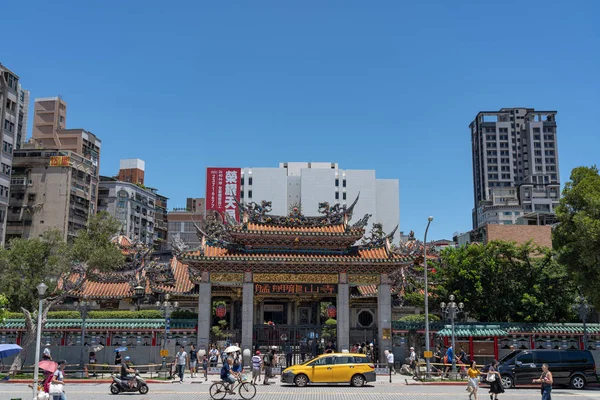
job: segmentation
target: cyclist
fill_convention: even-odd
[[[232,389],[231,389],[235,383],[237,378],[239,377],[239,373],[233,371],[232,369],[233,363],[233,359],[229,356],[224,363],[221,372],[221,380],[225,383],[227,391],[230,395],[235,395]]]

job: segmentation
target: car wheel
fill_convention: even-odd
[[[140,394],[144,395],[148,393],[149,389],[147,385],[146,384],[142,384],[139,389]]]
[[[501,383],[504,389],[510,389],[510,388],[514,387],[514,382],[511,376],[503,375],[501,378]]]
[[[110,387],[110,390],[111,394],[115,395],[119,394],[120,390],[118,386],[117,385],[113,383]]]
[[[354,375],[351,380],[351,385],[355,387],[360,387],[364,385],[365,383],[365,378],[361,375]]]
[[[307,386],[308,382],[308,378],[306,375],[300,374],[294,378],[294,384],[298,387],[303,387]]]
[[[572,388],[580,390],[585,388],[586,384],[586,381],[584,377],[580,375],[575,375],[571,377],[570,384]]]

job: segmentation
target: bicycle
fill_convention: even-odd
[[[245,400],[251,400],[256,394],[256,387],[249,382],[245,376],[243,377],[241,376],[237,378],[237,383],[228,385],[225,381],[218,381],[212,384],[209,389],[209,393],[211,398],[215,400],[220,400],[224,399],[226,395],[233,394],[237,390],[241,397]],[[227,388],[232,385],[234,387]]]

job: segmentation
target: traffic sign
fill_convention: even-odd
[[[433,356],[433,352],[431,351],[424,351],[424,358],[432,358]]]
[[[169,353],[168,349],[161,349],[160,352],[160,356],[163,357],[168,357]]]

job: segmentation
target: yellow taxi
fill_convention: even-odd
[[[303,387],[311,383],[327,384],[332,383],[348,383],[354,386],[362,386],[367,382],[372,382],[376,380],[375,367],[370,358],[363,354],[339,353],[327,353],[319,356],[302,364],[298,364],[287,368],[281,373],[281,382],[295,385],[299,387]]]

